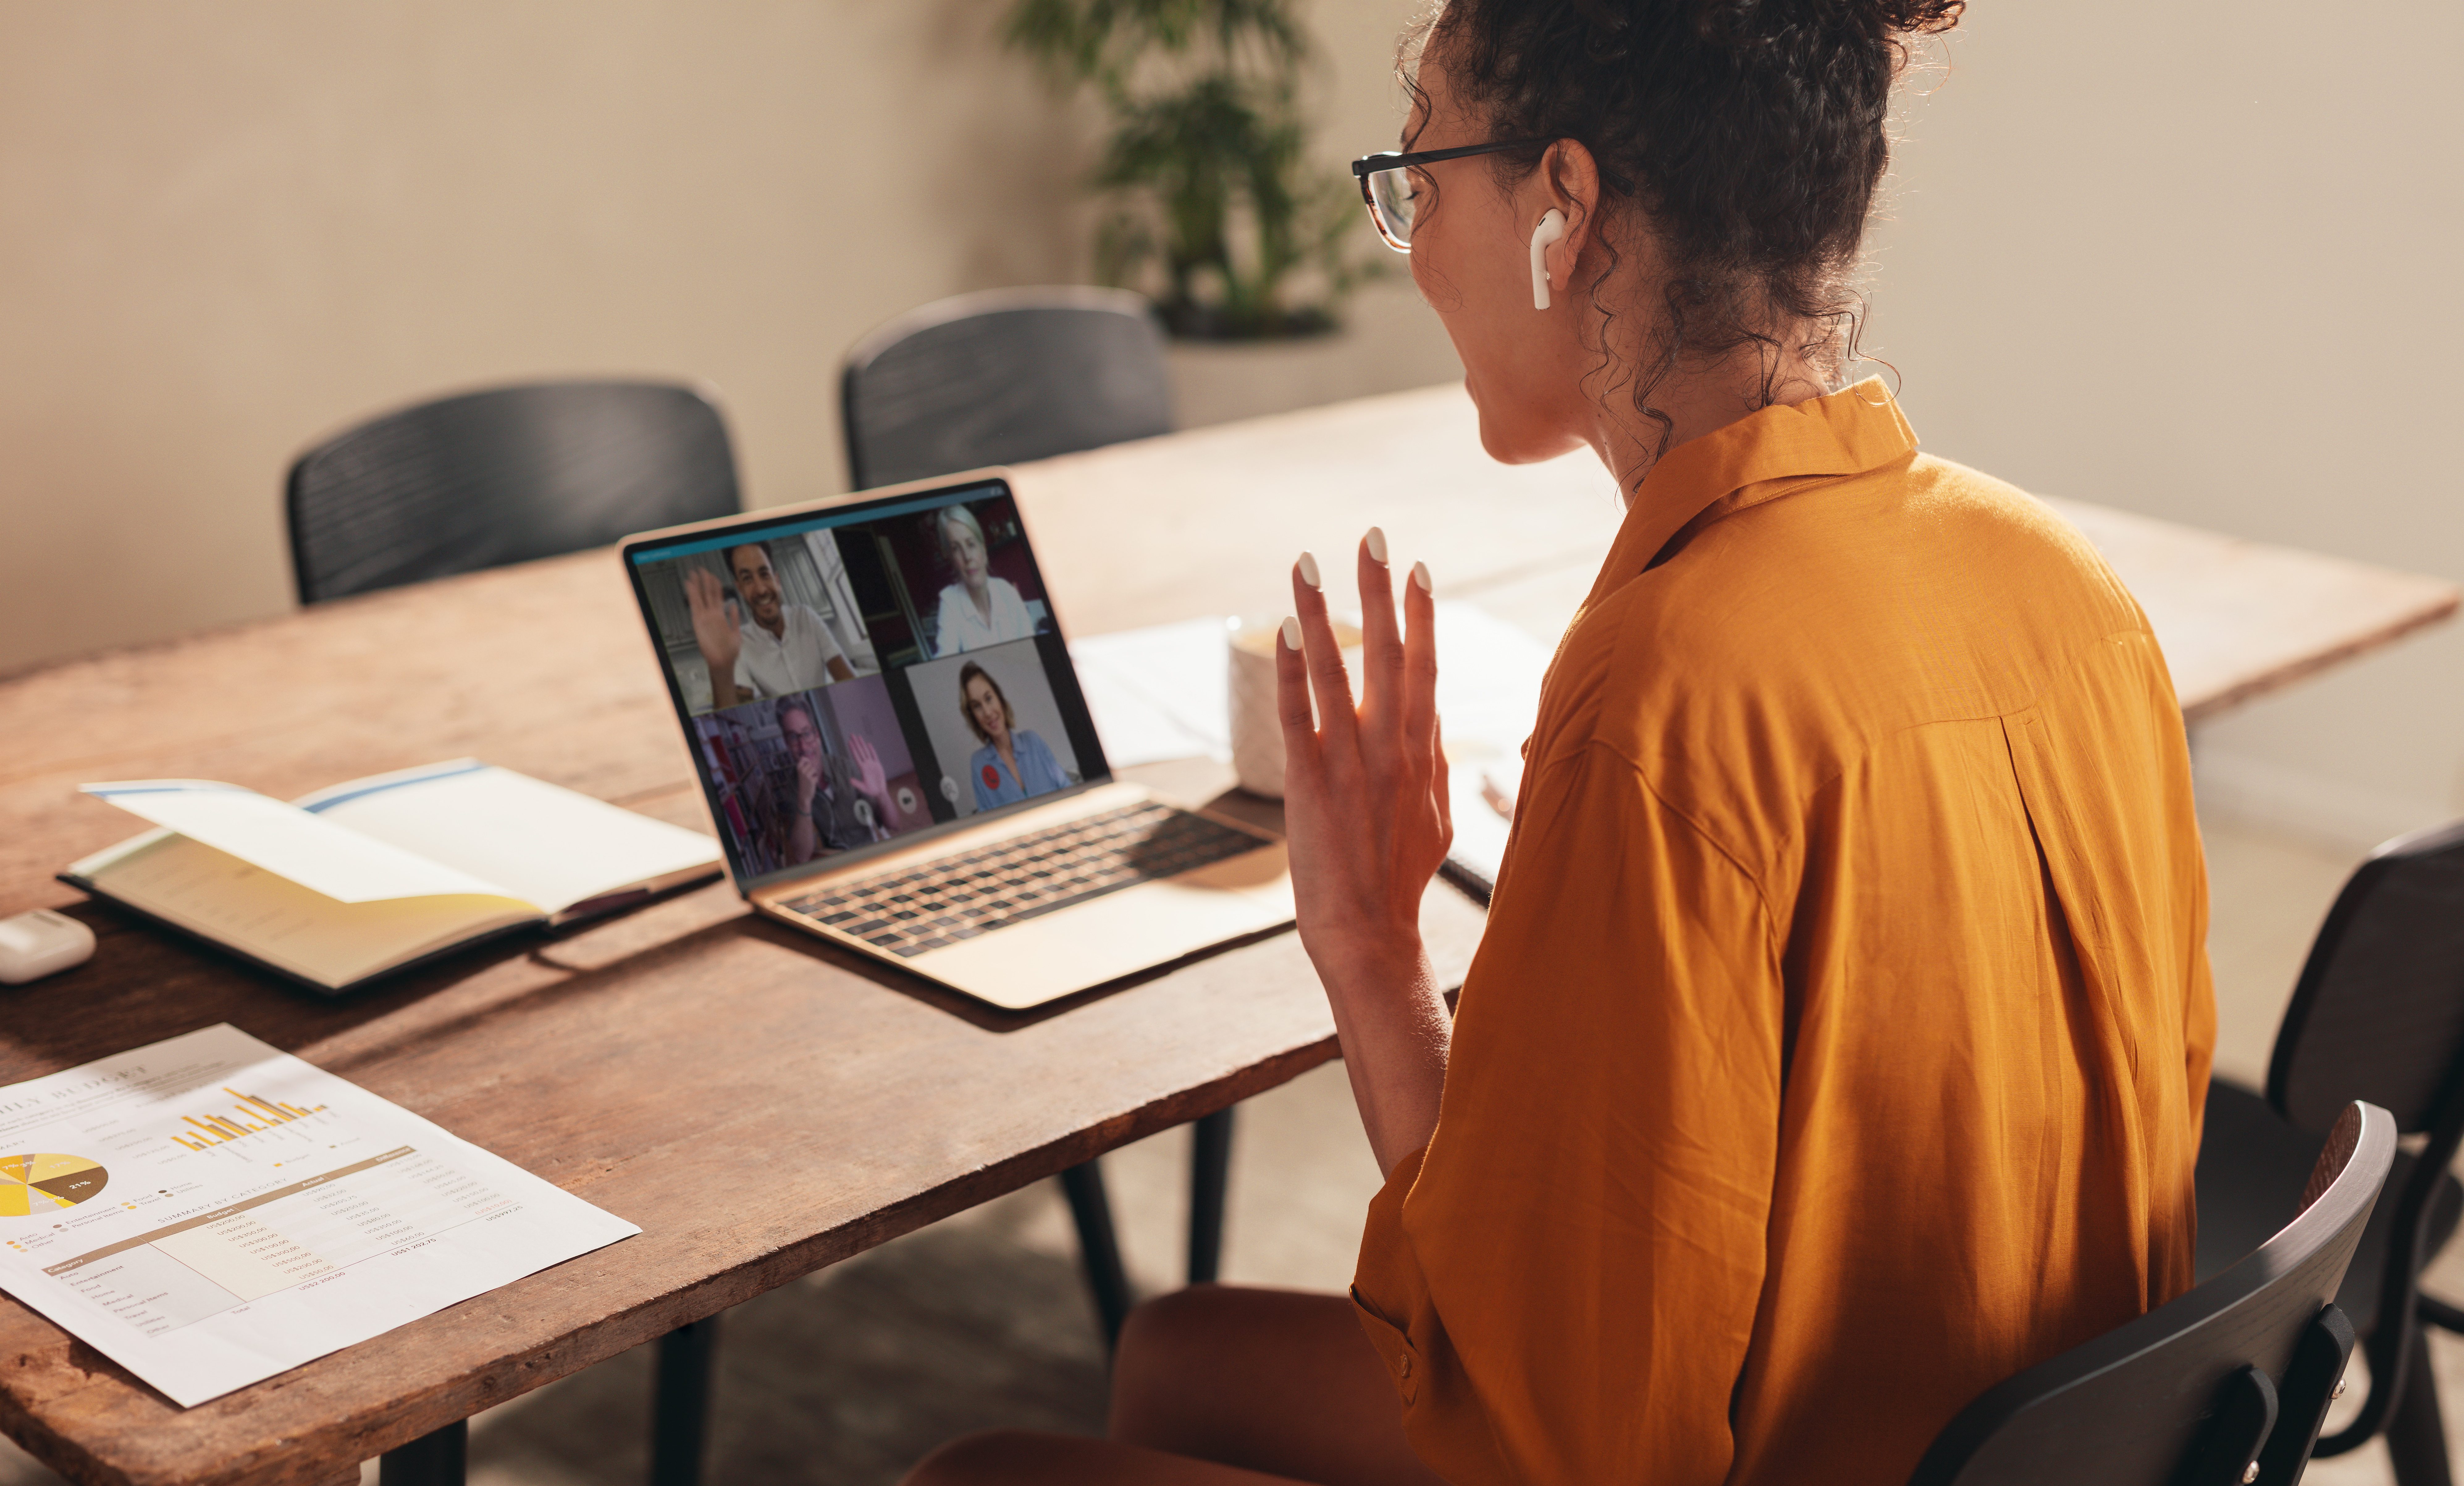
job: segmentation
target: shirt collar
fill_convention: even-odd
[[[1672,538],[1712,506],[1749,488],[1775,481],[1862,473],[1910,455],[1919,441],[1880,377],[1868,379],[1834,394],[1793,404],[1769,406],[1669,450],[1650,470],[1625,518],[1585,606],[1589,607],[1643,572]]]

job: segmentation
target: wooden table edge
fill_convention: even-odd
[[[2388,623],[2355,635],[2330,648],[2289,663],[2274,670],[2252,676],[2215,692],[2182,704],[2185,724],[2191,726],[2370,652],[2453,617],[2464,601],[2464,591],[2450,586],[2440,600],[2426,604]]]

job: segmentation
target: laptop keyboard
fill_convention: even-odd
[[[900,871],[841,884],[783,904],[784,907],[907,958],[1145,882],[1173,876],[1258,848],[1265,841],[1185,810],[1144,802],[925,863]]]

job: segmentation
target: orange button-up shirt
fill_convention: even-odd
[[[2204,878],[2182,720],[2159,647],[2134,601],[2079,533],[2022,492],[1925,454],[1879,382],[1798,405],[1771,407],[1670,451],[1652,472],[1551,668],[1485,937],[1462,992],[1438,1126],[1426,1148],[1399,1163],[1370,1211],[1353,1296],[1397,1384],[1415,1449],[1455,1486],[1898,1486],[1944,1423],[1986,1387],[2184,1292],[2193,1279],[2193,1167],[2213,1034]]]

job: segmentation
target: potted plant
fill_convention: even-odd
[[[1317,336],[1335,329],[1345,296],[1375,269],[1366,254],[1355,194],[1348,181],[1309,165],[1299,83],[1310,48],[1287,0],[1017,0],[1006,30],[1009,42],[1038,59],[1065,87],[1093,90],[1111,117],[1111,128],[1092,184],[1111,207],[1098,234],[1098,277],[1149,294],[1173,335],[1189,340],[1247,341]]]

